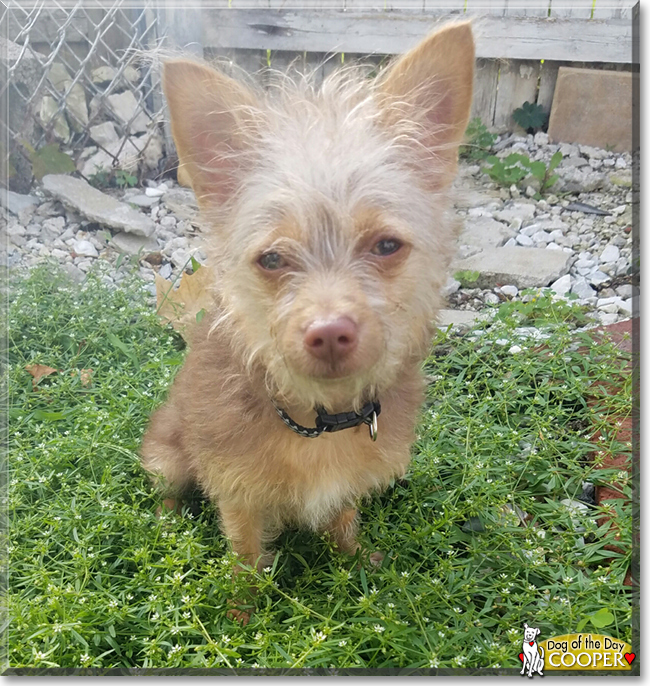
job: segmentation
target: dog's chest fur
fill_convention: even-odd
[[[353,505],[355,499],[379,487],[384,487],[395,477],[403,474],[409,460],[409,446],[413,439],[414,421],[421,398],[422,385],[417,365],[404,370],[403,381],[381,397],[382,412],[379,418],[379,438],[372,442],[366,425],[314,438],[300,436],[285,425],[277,414],[259,378],[251,377],[236,359],[227,336],[217,331],[208,337],[205,325],[197,334],[194,345],[173,385],[168,403],[153,416],[152,422],[174,436],[188,471],[207,495],[217,501],[241,501],[243,506],[263,507],[271,520],[290,521],[316,528],[343,507]],[[295,418],[309,423],[304,415]]]

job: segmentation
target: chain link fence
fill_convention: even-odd
[[[139,178],[158,175],[164,170],[163,102],[159,74],[151,60],[142,59],[142,54],[160,44],[165,35],[165,28],[154,3],[149,0],[100,2],[78,1],[69,3],[48,1],[20,2],[10,1],[0,9],[0,104],[2,108],[0,145],[9,147],[1,153],[6,163],[7,187],[25,194],[36,179],[45,173],[76,170],[87,179],[100,175],[128,174]]]

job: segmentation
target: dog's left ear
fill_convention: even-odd
[[[536,636],[540,634],[541,632],[541,631],[538,627],[536,630]]]
[[[379,78],[379,92],[388,98],[382,103],[388,124],[401,116],[417,121],[418,130],[415,136],[426,152],[428,164],[422,165],[427,171],[427,182],[435,191],[451,184],[457,168],[458,147],[467,127],[472,99],[475,50],[470,22],[466,21],[448,25],[433,33],[401,58]]]

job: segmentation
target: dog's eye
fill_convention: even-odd
[[[279,253],[273,252],[269,252],[271,253],[266,253],[261,256],[258,261],[261,267],[267,270],[275,270],[280,269],[287,265],[284,259]]]
[[[378,242],[373,248],[371,252],[376,255],[383,256],[391,255],[399,250],[403,246],[398,240],[392,239],[383,239]]]

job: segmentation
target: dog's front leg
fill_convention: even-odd
[[[340,551],[353,556],[361,547],[357,540],[358,526],[358,516],[357,509],[352,507],[344,509],[335,517],[330,522],[325,529],[330,535],[334,544]],[[374,565],[380,565],[385,555],[379,551],[375,551],[369,555],[370,562]]]
[[[230,541],[233,551],[246,566],[257,567],[258,572],[263,568],[262,549],[262,544],[264,529],[262,512],[254,512],[238,503],[219,503],[222,530]],[[245,595],[249,596],[244,603],[232,600],[228,602],[234,606],[228,612],[229,617],[243,624],[247,624],[254,609],[250,604],[256,591],[255,587],[250,587]],[[242,565],[236,564],[233,569],[233,573],[237,574],[243,570]]]

